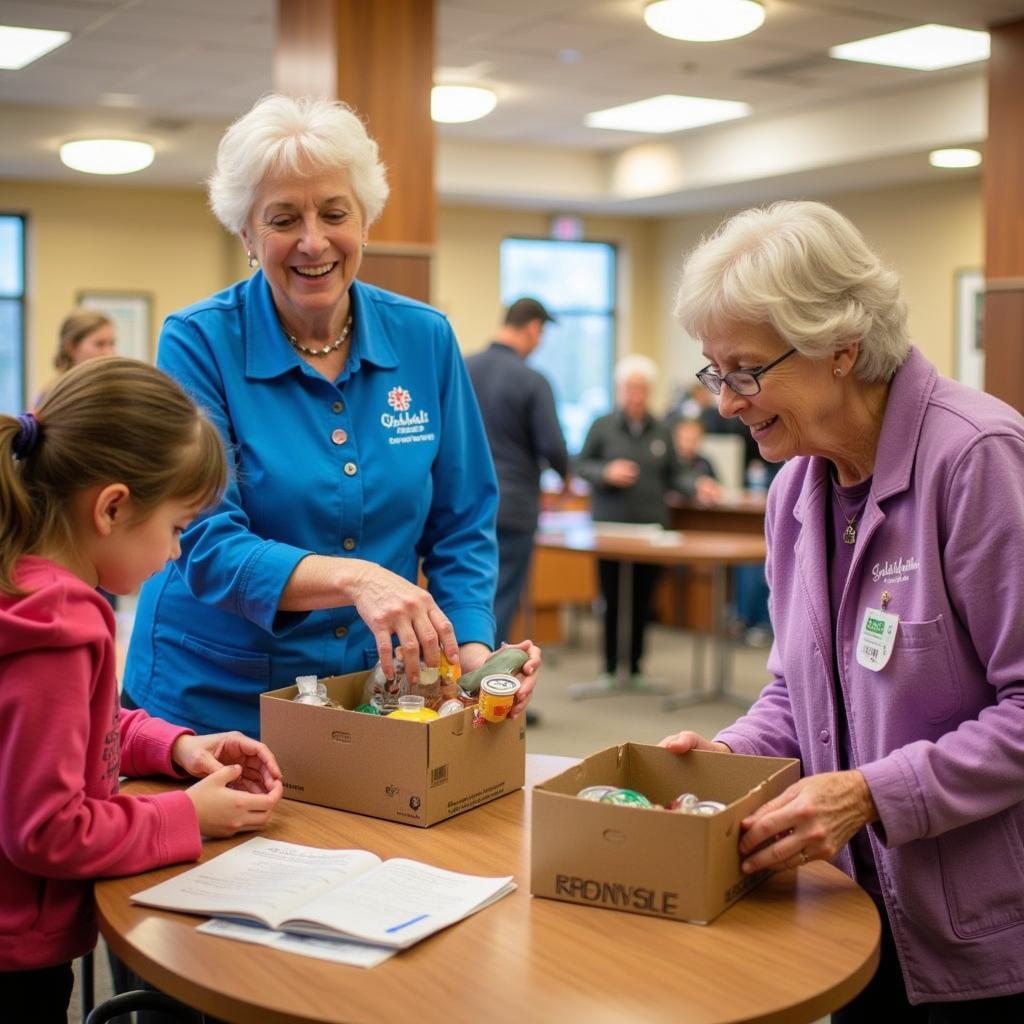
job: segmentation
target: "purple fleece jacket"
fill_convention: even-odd
[[[846,707],[854,766],[865,776],[881,818],[868,832],[911,1003],[985,998],[1024,990],[1024,419],[997,399],[938,376],[934,367],[914,348],[892,381],[869,494],[837,620],[839,680]],[[799,457],[786,465],[770,489],[766,523],[771,614],[776,640],[767,665],[774,678],[747,714],[716,737],[738,753],[800,757],[805,775],[839,769],[825,529],[830,464],[820,457]],[[880,608],[883,590],[892,596],[887,609],[900,619],[891,660],[880,673],[861,668],[855,648],[866,607]],[[848,847],[837,858],[838,867],[855,874]]]

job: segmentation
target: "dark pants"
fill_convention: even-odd
[[[882,922],[881,948],[879,968],[868,986],[850,1003],[832,1014],[832,1024],[880,1024],[890,1020],[902,1024],[1020,1024],[1024,1019],[1024,993],[985,999],[911,1005],[908,1000],[892,934],[884,906],[876,900]]]
[[[498,527],[497,534],[499,563],[497,587],[494,603],[494,611],[496,622],[495,645],[513,640],[509,633],[527,579],[534,543],[534,530],[522,531],[508,530]],[[516,641],[524,638],[517,636]]]
[[[632,601],[628,658],[629,673],[639,673],[643,652],[645,628],[650,616],[651,597],[660,572],[658,565],[633,564],[632,569]],[[601,592],[605,602],[604,625],[604,647],[605,669],[610,675],[615,673],[619,663],[619,608],[620,576],[624,567],[617,561],[599,560],[598,564]]]
[[[40,969],[10,972],[0,972],[0,1016],[3,1020],[31,1022],[35,1024],[65,1024],[73,986],[73,974],[71,962]]]

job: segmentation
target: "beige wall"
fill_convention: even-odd
[[[59,325],[80,290],[145,292],[151,296],[153,343],[167,314],[215,291],[232,281],[237,263],[236,245],[208,212],[203,191],[86,185],[65,185],[0,181],[0,211],[29,215],[27,284],[28,394],[31,398],[53,375],[52,363]]]
[[[141,291],[152,295],[154,339],[166,314],[214,292],[247,272],[239,243],[222,230],[207,209],[202,191],[135,188],[102,184],[77,186],[0,181],[0,211],[28,213],[30,220],[28,339],[30,396],[49,378],[58,325],[80,289]],[[981,265],[983,245],[981,179],[959,177],[943,183],[843,194],[825,198],[854,220],[872,243],[903,277],[913,339],[944,374],[953,372],[953,279],[957,268]],[[680,255],[720,221],[724,212],[657,220],[614,217],[585,217],[586,238],[617,243],[619,254],[620,355],[632,351],[648,354],[667,369],[660,397],[664,398],[673,380],[686,378],[699,364],[699,352],[682,338],[670,315]],[[465,352],[485,346],[500,318],[498,245],[508,235],[547,236],[548,214],[486,207],[443,206],[440,211],[438,244],[433,281],[434,302],[449,315]]]
[[[943,182],[819,197],[849,217],[859,227],[872,247],[900,274],[908,307],[911,339],[944,375],[952,375],[954,368],[954,279],[957,269],[983,266],[984,230],[981,178],[959,176]],[[682,255],[714,228],[730,210],[662,221],[657,236],[660,303],[658,328],[663,341],[662,364],[674,380],[688,379],[702,362],[697,345],[685,338],[671,317],[671,308]]]

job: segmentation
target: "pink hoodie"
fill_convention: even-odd
[[[118,795],[118,775],[177,774],[169,755],[175,738],[189,731],[119,706],[115,673],[114,621],[110,607],[99,594],[66,569],[39,557],[25,557],[16,564],[15,581],[29,594],[15,597],[0,593],[0,971],[41,968],[76,958],[93,947],[97,933],[90,881],[95,878],[132,874],[200,856],[201,839],[193,803],[183,791],[140,797]]]

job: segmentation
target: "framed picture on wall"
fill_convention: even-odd
[[[76,302],[78,306],[97,310],[108,316],[114,325],[117,354],[149,362],[154,358],[152,339],[152,297],[146,292],[120,292],[96,290],[83,290],[77,294]]]
[[[958,381],[981,390],[984,386],[984,360],[983,335],[985,278],[981,269],[961,269],[955,273],[955,376]]]

